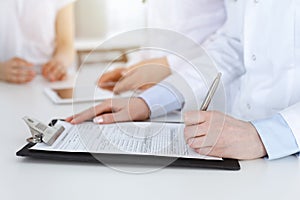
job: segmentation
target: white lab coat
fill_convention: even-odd
[[[35,64],[40,65],[46,63],[51,59],[55,49],[56,30],[56,20],[57,12],[63,7],[76,0],[4,0],[0,0],[0,62],[8,60],[14,57],[19,57]]]
[[[211,40],[206,43],[205,48],[216,63],[217,69],[223,73],[222,81],[226,90],[227,112],[232,115],[240,119],[247,120],[261,119],[272,116],[277,113],[281,113],[294,134],[298,144],[300,146],[300,0],[286,0],[282,1],[270,0],[226,0],[227,14],[228,19],[225,25]],[[172,76],[165,80],[178,88],[182,87],[176,79]],[[194,81],[189,87],[197,88],[201,87],[201,80]],[[203,94],[198,97],[203,99]],[[184,96],[186,92],[181,90]],[[186,107],[189,103],[190,102],[186,102]]]
[[[226,16],[224,4],[224,0],[162,0],[147,0],[147,27],[152,28],[158,28],[167,29],[181,33],[193,40],[197,43],[200,44],[206,40],[211,34],[216,32],[225,22]]]
[[[224,4],[224,0],[153,0],[146,0],[146,7],[147,5],[146,14],[147,21],[146,28],[167,29],[181,34],[198,44],[202,44],[208,37],[216,32],[224,23],[226,19],[226,16]],[[134,64],[142,60],[161,57],[168,55],[167,53],[156,49],[152,51],[148,50],[145,52],[141,51],[130,55],[131,59],[129,65]],[[178,61],[175,57],[168,56],[170,65],[174,70],[181,67],[177,65]],[[156,37],[152,37],[153,41],[145,35],[145,47],[152,47],[154,43],[157,44]],[[177,42],[169,38],[168,45],[165,44],[161,46],[169,46],[171,50],[173,43]],[[157,36],[161,34],[158,31]]]

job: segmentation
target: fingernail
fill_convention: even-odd
[[[73,118],[70,122],[71,124],[75,124],[76,122],[75,118],[74,120]]]
[[[95,117],[93,120],[93,122],[99,124],[99,123],[103,123],[104,122],[103,117],[99,116],[100,117]]]

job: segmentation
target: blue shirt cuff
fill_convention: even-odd
[[[267,152],[268,157],[266,158],[271,160],[280,158],[298,153],[300,151],[293,133],[288,125],[284,119],[280,114],[277,114],[273,116],[273,117],[261,120],[257,120],[252,122],[258,132]]]
[[[182,109],[184,104],[184,98],[180,92],[175,88],[171,85],[165,82],[162,82],[158,84],[147,90],[140,95],[138,96],[141,98],[146,102],[149,108],[151,113],[150,118],[153,118],[161,116],[173,111]]]

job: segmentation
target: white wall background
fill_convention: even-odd
[[[76,34],[76,38],[101,38],[108,37],[114,34],[142,27],[144,27],[145,23],[145,6],[142,2],[142,0],[77,0],[75,7]]]

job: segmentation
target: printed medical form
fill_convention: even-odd
[[[197,154],[196,152],[189,148],[184,139],[184,124],[175,124],[148,122],[139,122],[121,123],[106,125],[99,125],[91,122],[87,122],[77,125],[72,125],[66,122],[58,121],[59,125],[65,126],[65,130],[54,143],[51,147],[43,143],[37,144],[30,149],[39,150],[72,152],[108,153],[106,154],[125,154],[146,155],[185,158],[217,160],[223,160],[220,158],[216,158]]]

